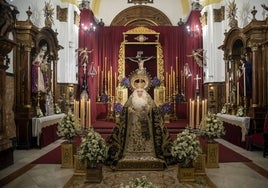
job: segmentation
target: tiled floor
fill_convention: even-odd
[[[260,188],[268,188],[268,157],[264,158],[262,157],[262,153],[259,151],[248,151],[241,148],[233,145],[221,139],[218,139],[218,143],[219,142],[252,160],[254,162],[249,164],[245,163],[220,163],[220,168],[205,169],[208,176],[217,187],[222,188],[236,188],[239,186],[242,188],[249,188],[253,187]],[[34,165],[32,168],[16,178],[5,186],[0,185],[0,187],[15,188],[47,188],[59,188],[64,186],[72,176],[75,170],[71,169],[67,169],[61,168],[61,164],[55,165],[50,164],[48,165],[41,164],[39,165]],[[31,162],[61,144],[62,140],[59,140],[46,147],[41,149],[21,150],[14,150],[14,165],[11,166],[0,171],[0,180],[15,172]]]

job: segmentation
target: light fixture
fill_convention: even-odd
[[[93,25],[93,23],[89,23],[89,25],[84,25],[86,24],[82,23],[82,29],[87,33],[95,32],[96,31],[96,27],[97,26]]]
[[[126,2],[131,3],[138,4],[142,5],[141,4],[153,3],[153,0],[129,0]]]
[[[190,26],[188,25],[187,24],[186,29],[188,34],[193,37],[198,36],[200,34],[200,30],[199,25]]]

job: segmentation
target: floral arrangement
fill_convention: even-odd
[[[184,94],[182,94],[178,93],[175,98],[176,103],[178,103],[185,102],[185,98]]]
[[[201,135],[206,137],[210,139],[219,138],[225,135],[225,130],[223,124],[223,122],[216,116],[218,115],[208,112],[208,114],[205,118],[201,123],[201,128],[200,133]]]
[[[177,138],[175,139],[171,148],[171,152],[172,156],[180,162],[182,163],[182,166],[186,167],[190,167],[194,164],[193,163],[201,153],[201,148],[199,140],[195,133],[190,132],[190,130],[188,129],[186,129],[181,132],[182,133],[177,134]]]
[[[227,112],[227,104],[224,104],[224,105],[221,111],[221,114],[226,114]]]
[[[129,87],[130,83],[129,79],[126,77],[124,77],[121,82],[120,85],[121,87],[125,87],[125,88]]]
[[[115,103],[114,107],[114,111],[117,115],[118,114],[122,111],[123,107],[124,106],[120,103]]]
[[[109,98],[107,94],[105,93],[103,93],[100,98],[101,103],[102,102],[106,102],[104,103],[108,102]]]
[[[161,83],[160,84],[160,80],[156,77],[154,77],[152,81],[152,86],[155,87],[159,87]]]
[[[99,133],[95,132],[92,128],[90,128],[86,136],[82,138],[81,144],[78,151],[78,155],[79,159],[83,162],[86,162],[87,165],[95,166],[98,164],[102,163],[106,160],[107,156],[107,153],[108,149],[104,140]]]
[[[153,183],[145,176],[140,177],[142,178],[138,178],[132,179],[130,180],[128,185],[120,184],[120,188],[156,188],[159,186],[153,185]]]
[[[239,106],[237,112],[236,116],[241,117],[245,116],[244,115],[244,110],[243,106]]]
[[[70,142],[73,137],[77,135],[75,127],[75,118],[73,114],[71,113],[69,113],[65,115],[62,119],[57,128],[58,129],[57,132],[58,136],[60,136],[64,137],[64,139],[68,140]]]
[[[56,102],[55,104],[55,109],[54,107],[55,113],[56,114],[60,114],[61,112],[61,110],[58,104]]]
[[[173,111],[172,107],[170,103],[167,102],[165,103],[161,106],[161,109],[160,109],[163,114],[171,114]]]

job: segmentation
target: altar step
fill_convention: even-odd
[[[96,121],[92,126],[96,132],[99,132],[105,140],[109,137],[112,132],[113,129],[115,125],[115,122],[110,121],[98,120],[100,121]],[[172,138],[176,138],[176,135],[182,131],[187,126],[188,120],[182,119],[168,123],[165,124]]]

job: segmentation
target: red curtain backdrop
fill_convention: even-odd
[[[186,100],[193,99],[195,96],[196,81],[194,79],[197,73],[202,78],[203,73],[202,69],[194,62],[193,57],[189,57],[186,55],[191,55],[193,49],[202,48],[202,34],[200,20],[200,11],[192,11],[187,22],[183,25],[179,26],[153,26],[147,27],[161,34],[159,40],[162,46],[163,51],[164,67],[165,70],[164,75],[165,77],[166,72],[170,73],[170,68],[172,65],[174,70],[176,66],[176,57],[178,58],[179,80],[180,78],[180,73],[186,63],[188,63],[193,76],[186,80],[186,90],[185,92]],[[135,27],[117,26],[97,26],[97,27],[95,32],[88,32],[83,30],[82,23],[87,24],[92,23],[96,25],[93,13],[87,9],[81,10],[81,21],[79,33],[79,48],[83,48],[87,47],[89,50],[93,49],[93,52],[89,56],[89,63],[92,62],[96,69],[96,71],[99,66],[100,72],[104,70],[104,63],[107,58],[107,68],[112,67],[113,72],[117,72],[117,67],[120,45],[123,40],[123,33]],[[98,76],[93,76],[87,75],[87,83],[89,94],[91,101],[91,116],[92,124],[96,121],[97,112],[96,111],[96,101],[99,94],[98,92],[101,85],[98,81]],[[83,82],[83,68],[80,62],[79,64],[79,87],[78,91],[82,91],[81,87]],[[199,34],[191,35],[187,32],[186,25],[188,25],[194,30],[197,24],[200,29]],[[199,81],[200,97],[202,97],[202,79]],[[115,91],[115,85],[113,88],[113,94]],[[89,65],[88,63],[87,72],[89,69]],[[76,98],[79,99],[79,93]]]

